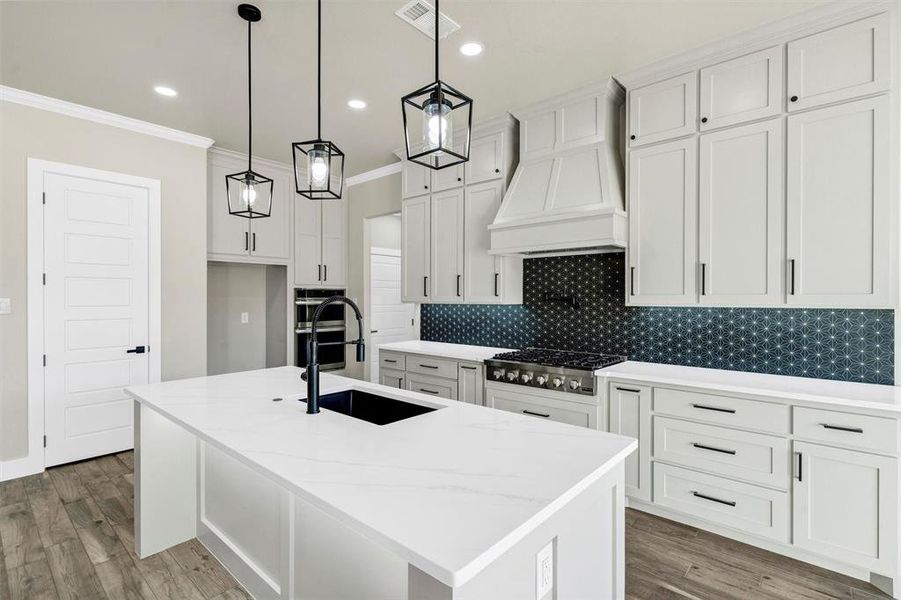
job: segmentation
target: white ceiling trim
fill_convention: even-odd
[[[401,172],[402,162],[395,162],[369,171],[346,178],[345,183],[346,187],[349,187],[377,179]]]
[[[0,86],[0,101],[10,102],[107,125],[206,149],[214,143],[213,139],[159,125],[113,113],[6,86]]]

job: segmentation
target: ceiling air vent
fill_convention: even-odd
[[[394,13],[400,18],[428,36],[429,38],[434,39],[435,22],[434,21],[434,7],[430,4],[421,0],[413,0]],[[440,14],[439,29],[440,38],[446,37],[460,28],[460,26],[443,12]]]

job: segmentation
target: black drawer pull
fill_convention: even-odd
[[[529,415],[545,418],[549,418],[550,414],[537,413],[537,412],[530,411],[526,409],[522,409],[522,413]]]
[[[827,429],[862,434],[864,429],[855,427],[848,427],[835,425],[825,424],[821,424],[825,428]]]
[[[438,369],[439,367],[435,365],[431,365],[421,364],[420,362],[419,366],[425,368],[434,369]]]
[[[397,360],[384,358],[383,361],[389,363],[397,363]]]
[[[620,387],[615,385],[615,389],[619,391],[634,393],[639,393],[642,391],[638,389]]]
[[[727,413],[732,414],[736,413],[736,409],[731,409],[711,406],[693,403],[692,402],[691,406],[698,409]]]
[[[732,455],[736,455],[736,451],[732,450],[719,448],[697,443],[692,443],[691,445],[696,448],[720,453]]]
[[[478,367],[461,365],[462,370],[463,369],[470,370],[476,370],[477,368]]]
[[[691,491],[692,495],[698,498],[732,507],[736,506],[736,501],[729,501],[720,499],[700,493],[696,491]]]
[[[440,393],[439,391],[431,390],[424,388],[419,388],[419,391],[431,394],[436,395]]]

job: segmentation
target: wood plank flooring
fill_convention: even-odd
[[[133,454],[127,452],[49,469],[44,473],[0,484],[0,600],[242,600],[250,597],[196,539],[139,561],[133,552]],[[867,583],[635,510],[626,511],[626,592],[628,600],[884,600],[889,598]]]

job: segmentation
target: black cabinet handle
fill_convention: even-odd
[[[251,251],[255,252],[256,250],[256,233],[254,232],[251,237],[252,238]]]
[[[730,409],[699,404],[692,403],[691,406],[697,409],[707,410],[711,411],[727,413],[732,414],[736,413],[736,409]]]
[[[456,294],[459,298],[461,295],[461,275],[458,274],[456,277]]]
[[[387,363],[397,363],[397,360],[391,359],[383,358],[383,361]]]
[[[457,177],[457,180],[458,182],[463,180],[462,179],[461,177]]]
[[[318,281],[322,281],[322,266],[320,263],[318,266],[318,272],[317,279]]]
[[[630,135],[630,139],[632,140],[635,140],[636,138],[637,137],[633,134],[634,135]]]
[[[467,370],[476,370],[477,368],[477,367],[461,365],[460,368]]]
[[[702,123],[706,123],[708,122],[708,118],[707,117],[703,117],[701,120]]]
[[[798,96],[794,95],[790,97],[790,101],[793,102],[793,103],[798,101]]]
[[[499,297],[499,273],[496,272],[494,275],[494,295],[495,297]]]
[[[615,389],[619,391],[627,392],[632,393],[640,393],[640,389],[627,388],[616,386],[615,385]]]
[[[724,500],[710,496],[706,495],[696,491],[691,491],[692,495],[698,498],[717,503],[733,507],[735,507],[737,502],[733,501]]]
[[[440,393],[439,391],[431,390],[424,388],[419,388],[419,391],[431,394],[436,395]]]
[[[633,266],[631,267],[630,268],[630,295],[633,296],[635,295],[634,289],[635,283],[635,277],[634,279],[635,271],[635,267]]]
[[[794,453],[798,460],[797,463],[797,479],[800,483],[802,480],[802,469],[803,461],[801,452],[796,452]]]
[[[790,271],[790,295],[795,295],[795,259],[789,259]]]
[[[146,350],[146,346],[137,346],[134,348],[126,350],[126,353],[143,354],[144,354]]]
[[[495,173],[500,173],[500,169],[498,168],[496,168],[495,171]]]
[[[732,455],[737,455],[735,450],[724,449],[697,443],[692,443],[691,445],[696,448],[709,451]]]
[[[429,189],[429,187],[430,186],[426,185],[425,184],[424,189]]]
[[[323,281],[327,281],[327,266],[325,263],[323,266]]]
[[[701,262],[701,295],[706,295],[706,264]]]
[[[841,426],[835,425],[825,424],[821,424],[824,428],[832,430],[863,434],[863,428]]]
[[[245,231],[244,234],[245,247],[245,251],[249,251],[249,233]]]
[[[434,369],[438,369],[439,367],[434,365],[430,365],[422,364],[420,362],[419,366],[425,368]]]
[[[536,416],[544,418],[549,418],[550,416],[549,414],[539,413],[527,410],[528,409],[524,409],[523,408],[522,413],[534,416]]]
[[[424,276],[423,279],[423,296],[426,297],[428,296],[427,284],[428,282],[428,276]]]

